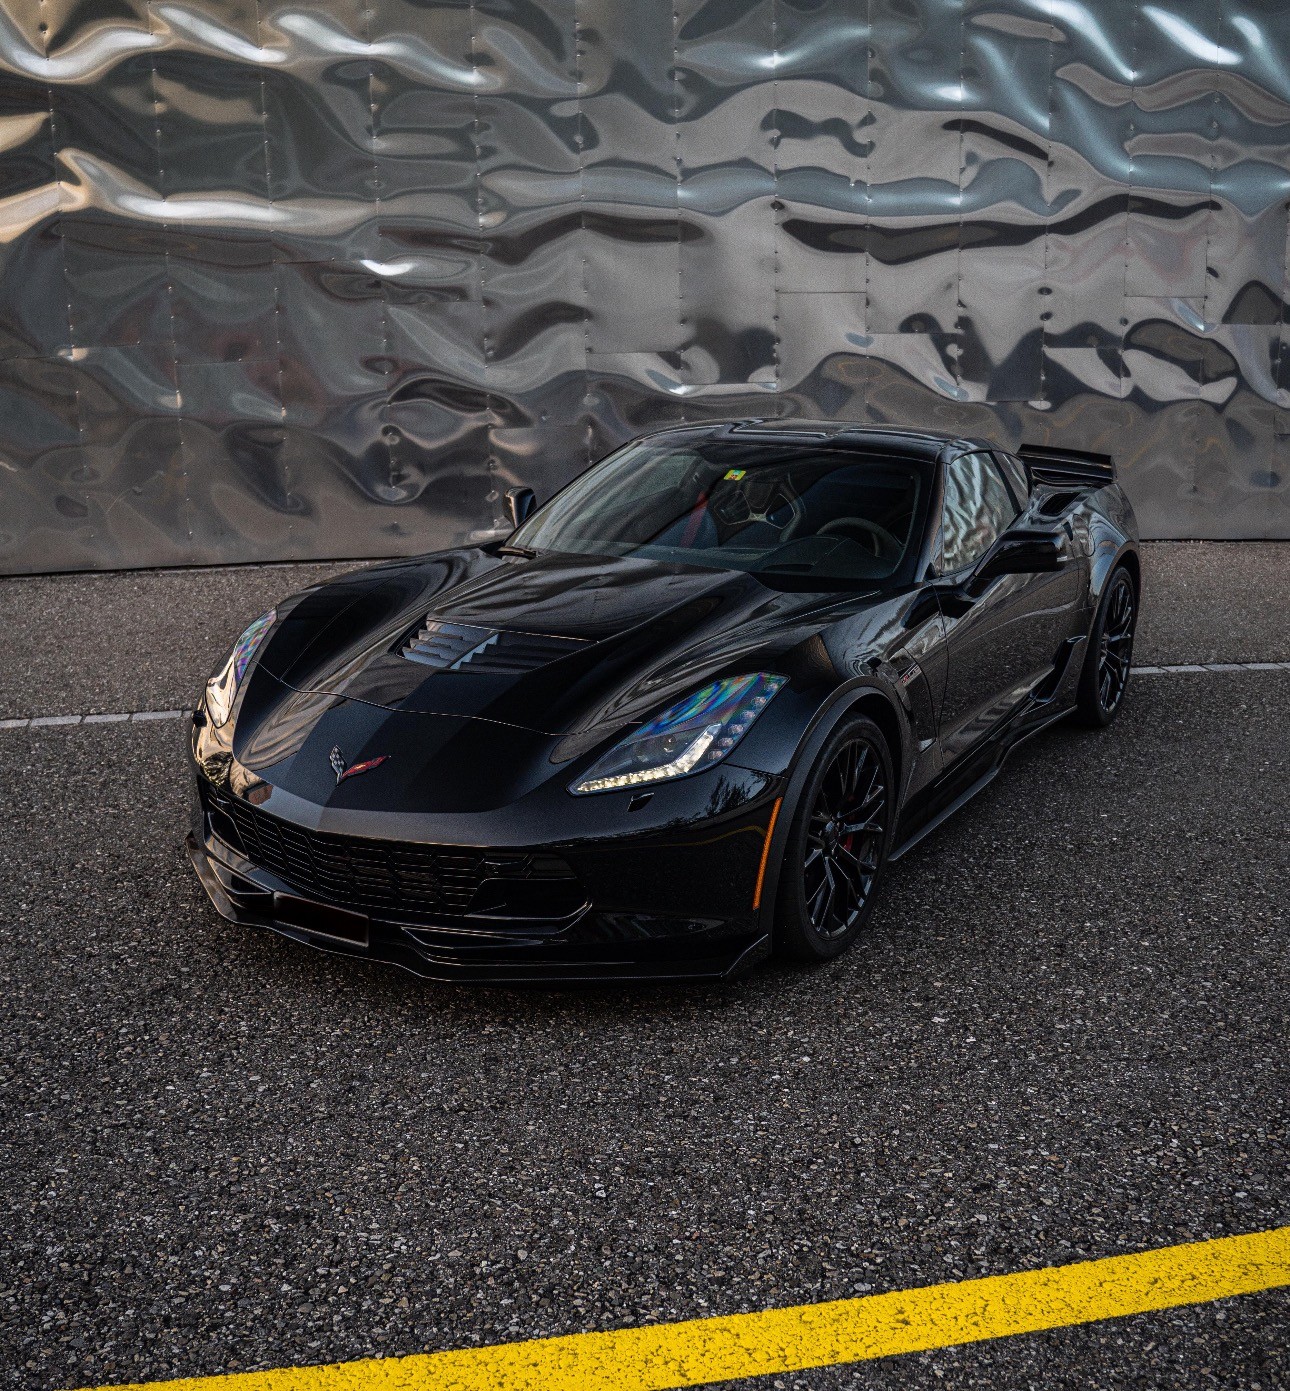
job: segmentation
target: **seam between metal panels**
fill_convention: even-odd
[[[1204,401],[1204,389],[1207,384],[1211,327],[1209,311],[1211,279],[1211,269],[1219,127],[1217,115],[1220,94],[1216,91],[1211,94],[1208,134],[1210,145],[1205,221],[1205,241],[1201,303],[1200,358],[1197,374],[1198,397]],[[1199,503],[1201,450],[1191,451],[1191,484],[1189,503],[1193,517]],[[1212,10],[1214,32],[1211,42],[1216,52],[1220,46],[1223,6],[1215,5]]]
[[[582,305],[584,391],[581,406],[586,415],[584,438],[584,464],[589,467],[593,460],[593,418],[589,409],[592,386],[591,367],[590,312],[587,245],[588,235],[586,211],[587,191],[585,156],[586,149],[585,132],[583,46],[579,0],[573,0],[573,45],[576,119],[574,133],[578,162],[580,289]]]
[[[443,34],[431,0],[395,12],[378,0],[306,17],[299,6],[263,0],[240,21],[218,0],[68,7],[66,0],[1,0],[21,21],[0,37],[1,63],[20,80],[29,135],[5,157],[23,205],[13,208],[10,411],[0,555],[11,571],[394,551],[452,544],[461,509],[481,510],[489,479],[552,491],[595,455],[650,425],[731,413],[858,415],[992,433],[1006,446],[1034,433],[1121,451],[1125,485],[1148,535],[1284,536],[1290,517],[1277,503],[1290,420],[1290,273],[1275,226],[1285,200],[1278,8],[1247,1],[1222,16],[1189,0],[1102,3],[848,0],[670,1],[649,26],[620,6],[602,45],[601,9],[585,0],[517,7],[462,0]],[[858,142],[849,92],[859,78],[878,142]],[[1204,329],[1178,303],[1205,264]],[[398,254],[365,271],[338,272],[371,242]],[[257,343],[264,365],[249,379],[243,343]],[[839,37],[867,18],[866,51]],[[855,310],[835,296],[844,281],[864,291]],[[645,75],[652,105],[643,126],[636,87]],[[469,17],[472,58],[451,50]]]
[[[173,396],[178,447],[178,463],[183,495],[184,523],[189,552],[193,550],[195,505],[189,483],[187,456],[188,442],[184,426],[184,401],[180,383],[179,360],[172,267],[169,211],[161,133],[161,99],[158,68],[158,55],[160,36],[155,26],[155,0],[147,0],[147,12],[150,37],[157,41],[150,53],[150,66],[153,112],[153,131],[156,159],[157,195],[162,207],[161,227],[167,320],[168,324]]]
[[[869,415],[873,357],[870,330],[870,303],[872,268],[873,199],[872,190],[872,152],[876,148],[878,123],[873,104],[872,72],[875,47],[874,24],[874,0],[865,0],[865,19],[862,119],[874,117],[866,126],[872,138],[868,141],[862,167],[863,179],[862,219],[864,231],[863,309],[863,336],[865,343],[862,353],[865,366],[861,374],[862,388],[861,400],[864,416]]]
[[[1055,72],[1056,54],[1054,11],[1055,0],[1048,0],[1047,128],[1044,194],[1044,224],[1042,244],[1042,280],[1039,290],[1040,303],[1039,324],[1039,365],[1037,405],[1042,409],[1048,408],[1047,389],[1047,346],[1048,325],[1051,320],[1053,292],[1050,277],[1051,232],[1054,191],[1053,124],[1056,76]]]
[[[50,177],[57,194],[57,208],[55,226],[61,257],[68,343],[69,378],[72,382],[74,425],[79,446],[83,452],[85,444],[84,422],[81,409],[80,384],[71,280],[68,268],[67,247],[63,229],[64,186],[60,171],[57,128],[58,120],[55,107],[53,82],[46,82],[46,95],[49,123]],[[49,37],[50,27],[46,17],[48,0],[38,0],[38,28],[47,75],[50,69]],[[91,516],[86,493],[84,499],[87,519]],[[94,539],[95,533],[92,524],[87,528],[90,539]]]
[[[772,297],[773,366],[772,389],[776,401],[775,410],[777,417],[784,414],[782,387],[782,351],[780,305],[780,243],[782,218],[784,207],[780,194],[779,151],[782,135],[780,128],[779,88],[778,13],[776,0],[770,2],[771,71],[771,151],[772,195],[770,204],[772,219]]]
[[[276,389],[281,431],[276,455],[286,504],[286,525],[288,550],[295,528],[294,513],[290,505],[292,494],[289,453],[286,447],[286,425],[287,415],[284,386],[285,378],[282,320],[282,302],[281,269],[275,240],[271,234],[267,239],[272,269],[273,297],[273,316],[276,368]],[[260,100],[260,114],[264,148],[265,197],[271,215],[275,207],[272,158],[269,134],[268,101],[262,7],[262,0],[256,0],[255,6]]]
[[[474,154],[475,266],[475,292],[478,301],[477,312],[480,381],[485,407],[486,466],[488,474],[487,500],[492,511],[494,525],[501,524],[502,518],[493,431],[495,415],[490,387],[490,347],[487,302],[487,282],[485,236],[485,206],[482,163],[483,159],[480,107],[480,67],[478,43],[478,9],[476,0],[471,0],[468,8],[470,25],[469,54],[472,76],[471,115],[471,137]]]
[[[582,20],[578,12],[578,0],[573,0],[573,145],[578,152],[578,238],[579,294],[582,298],[582,408],[587,421],[583,428],[583,466],[591,466],[591,345],[591,302],[589,285],[587,281],[587,185],[586,142],[584,138],[582,95]]]
[[[370,0],[366,0],[363,10],[363,44],[367,54],[367,113],[371,162],[370,215],[375,231],[375,245],[379,248],[383,230],[382,187],[378,151],[377,116],[378,108],[375,83],[373,25],[374,12]],[[382,435],[387,485],[394,490],[395,452],[393,446],[396,431],[390,423],[388,412],[393,376],[391,354],[391,341],[386,278],[383,267],[373,272],[378,281],[380,316],[380,367],[385,380],[379,414],[382,421]],[[382,265],[377,257],[373,257],[374,264]]]
[[[963,384],[962,367],[967,330],[962,295],[962,266],[964,231],[966,100],[966,20],[964,0],[959,0],[957,7],[959,30],[958,111],[958,187],[957,194],[958,224],[955,257],[955,319],[947,348],[953,359],[952,374],[960,402],[967,394]]]
[[[1218,153],[1217,148],[1220,130],[1217,112],[1220,99],[1216,91],[1211,96],[1211,114],[1209,122],[1211,145],[1205,229],[1204,283],[1201,306],[1203,330],[1207,336],[1212,326],[1209,311],[1212,275],[1212,254],[1216,200],[1215,193]],[[1202,388],[1207,384],[1206,366],[1208,353],[1201,357],[1200,384]]]
[[[685,424],[688,420],[686,382],[685,308],[686,302],[684,279],[684,255],[682,233],[682,192],[683,170],[681,132],[681,82],[679,52],[679,33],[680,25],[679,0],[672,0],[672,136],[675,183],[676,251],[676,280],[678,336],[677,372],[681,389],[677,393],[680,421]]]
[[[1125,341],[1127,327],[1129,323],[1128,280],[1132,240],[1134,156],[1132,152],[1133,138],[1136,132],[1138,36],[1142,20],[1141,0],[1135,0],[1132,13],[1130,51],[1129,100],[1128,104],[1129,122],[1125,135],[1126,177],[1123,253],[1124,258],[1119,330],[1119,349],[1117,359],[1119,398],[1123,402],[1126,393]]]
[[[1205,225],[1204,281],[1201,302],[1201,315],[1204,335],[1208,336],[1211,326],[1209,309],[1212,275],[1212,253],[1216,204],[1215,191],[1218,161],[1218,145],[1221,129],[1218,117],[1220,94],[1216,89],[1210,96],[1209,136],[1210,141],[1209,171]],[[1214,5],[1213,10],[1214,35],[1211,41],[1216,54],[1220,50],[1224,12],[1223,5]],[[1203,354],[1200,369],[1200,386],[1206,385],[1208,354]]]
[[[1284,190],[1280,200],[1287,215],[1285,241],[1282,263],[1281,302],[1278,328],[1276,374],[1273,381],[1274,438],[1284,438],[1290,434],[1290,401],[1283,403],[1282,396],[1290,393],[1290,382],[1287,378],[1286,364],[1290,354],[1287,350],[1290,325],[1290,198]]]
[[[63,185],[59,169],[57,133],[57,120],[54,97],[54,84],[47,80],[45,87],[49,127],[50,177],[57,191],[56,228],[62,260],[68,340],[73,362],[76,354],[75,333],[70,279],[68,273],[66,243],[62,231]],[[51,68],[49,48],[49,22],[43,18],[38,18],[38,30],[47,76]],[[38,0],[38,16],[46,16],[48,0]]]
[[[1290,236],[1290,192],[1283,186],[1279,201],[1286,214],[1285,225],[1285,241],[1281,266],[1280,307],[1277,340],[1275,372],[1272,383],[1273,439],[1281,444],[1283,449],[1290,445],[1290,375],[1287,371],[1287,363],[1290,359]],[[1264,530],[1265,538],[1272,535],[1272,519],[1270,515]]]

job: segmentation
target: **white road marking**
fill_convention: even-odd
[[[1237,672],[1264,671],[1290,671],[1290,662],[1254,662],[1250,663],[1219,663],[1133,666],[1131,670],[1133,675],[1148,676],[1182,674],[1223,674]]]
[[[187,718],[191,712],[184,710],[150,711],[80,714],[0,719],[0,730],[40,728],[55,726],[71,726],[83,724],[98,724],[161,721]]]

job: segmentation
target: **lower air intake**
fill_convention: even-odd
[[[215,833],[232,842],[254,864],[274,874],[308,896],[327,903],[399,921],[418,921],[475,914],[503,917],[560,918],[578,910],[586,897],[570,865],[558,856],[538,851],[496,851],[467,847],[441,847],[347,836],[310,830],[267,813],[239,799],[210,794],[208,808]]]

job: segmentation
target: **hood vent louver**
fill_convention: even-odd
[[[582,639],[492,629],[454,623],[428,616],[423,625],[403,646],[402,655],[407,659],[441,671],[512,675],[536,669],[560,658],[585,645]]]

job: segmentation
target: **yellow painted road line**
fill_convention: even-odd
[[[1034,1270],[831,1302],[605,1332],[590,1332],[481,1348],[147,1383],[148,1391],[591,1391],[662,1391],[734,1379],[848,1363],[1074,1325],[1290,1286],[1290,1226],[1273,1230]]]

